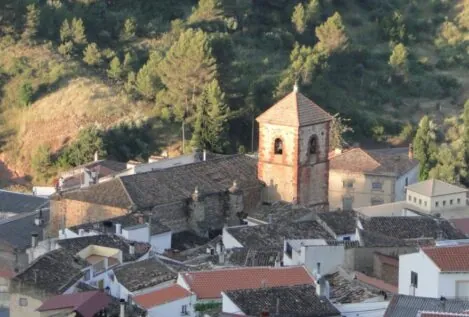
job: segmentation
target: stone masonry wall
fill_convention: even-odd
[[[389,263],[386,263],[386,261],[382,261],[382,257],[377,253],[374,254],[373,269],[373,275],[378,278],[392,285],[398,286],[398,279],[399,267],[397,263],[397,265],[393,265]]]
[[[94,204],[86,202],[64,199],[59,200],[53,200],[50,202],[51,214],[49,226],[48,230],[52,235],[56,235],[61,226],[64,219],[65,219],[65,227],[69,227],[86,223],[106,220],[107,219],[120,216],[127,214],[127,209],[123,208],[114,207]]]

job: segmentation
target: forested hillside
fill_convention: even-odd
[[[118,160],[144,159],[168,146],[187,151],[196,147],[224,153],[255,151],[255,117],[285,94],[298,82],[301,92],[336,116],[334,146],[340,142],[339,132],[347,130],[345,139],[400,143],[411,139],[422,116],[428,113],[435,123],[452,120],[456,131],[462,122],[459,117],[465,100],[469,98],[469,1],[435,0],[213,0],[38,0],[2,0],[0,4],[0,159],[20,177],[27,175],[35,183],[48,183],[58,171],[91,160],[95,151]]]

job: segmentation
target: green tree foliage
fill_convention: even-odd
[[[137,26],[135,18],[127,18],[124,23],[123,29],[121,35],[121,39],[125,41],[134,38],[136,34]]]
[[[50,147],[44,145],[40,145],[35,151],[31,159],[31,166],[33,170],[36,174],[37,175],[42,178],[47,178],[48,174],[49,173],[52,166],[51,153]]]
[[[134,70],[135,59],[134,55],[130,52],[127,52],[124,56],[123,67],[123,71],[126,73],[128,73]]]
[[[321,6],[319,0],[310,0],[307,5],[306,8],[307,23],[310,24],[316,24],[320,17],[321,10]]]
[[[306,28],[307,18],[306,14],[305,9],[302,3],[300,2],[295,6],[292,17],[292,22],[297,32],[301,34],[305,31]]]
[[[87,64],[93,66],[97,66],[101,64],[102,62],[102,56],[96,44],[97,43],[91,43],[85,48],[84,53],[83,61]]]
[[[70,57],[72,55],[74,47],[72,41],[67,41],[58,46],[58,52],[62,55],[66,57]]]
[[[34,90],[31,84],[32,83],[26,82],[21,85],[19,90],[18,93],[19,94],[18,98],[20,102],[23,106],[29,106],[31,103],[33,99]]]
[[[329,55],[335,52],[343,50],[347,47],[348,42],[348,38],[342,20],[341,16],[337,11],[333,16],[329,17],[326,22],[317,27],[315,31],[316,35],[319,40],[319,48],[325,51]]]
[[[191,15],[188,19],[189,23],[195,23],[203,21],[211,21],[218,20],[222,19],[223,15],[223,11],[222,4],[220,0],[199,0],[197,8],[193,8],[193,11]]]
[[[464,29],[469,30],[469,2],[468,0],[464,0],[461,4],[461,8],[460,12],[457,17],[458,26]]]
[[[469,186],[469,100],[465,102],[463,114],[462,148],[460,153],[462,153],[461,164],[461,181],[465,186]]]
[[[197,108],[193,134],[191,142],[192,146],[196,148],[208,150],[214,152],[222,153],[227,143],[227,123],[229,115],[229,110],[224,100],[224,96],[218,83],[217,80],[214,80],[206,86],[197,104]]]
[[[30,42],[36,37],[38,30],[39,26],[39,22],[40,12],[36,5],[35,4],[31,4],[27,6],[26,21],[25,20],[24,30],[22,34],[22,39],[28,42]]]
[[[386,36],[390,41],[394,43],[401,42],[406,42],[406,27],[403,14],[398,11],[394,11],[391,16],[385,17],[382,24],[382,28]]]
[[[73,39],[73,33],[72,28],[68,20],[66,19],[65,19],[62,24],[60,30],[60,40],[65,43],[65,42],[70,41]]]
[[[92,161],[96,152],[97,152],[100,157],[105,157],[107,154],[104,140],[102,131],[95,127],[90,127],[80,131],[76,140],[65,148],[59,158],[59,164],[63,166],[77,166]]]
[[[440,147],[436,156],[437,161],[435,167],[432,168],[429,173],[429,177],[441,180],[450,183],[455,183],[459,181],[458,170],[459,170],[458,161],[453,152],[449,146]]]
[[[354,133],[353,129],[349,125],[350,119],[344,118],[337,113],[333,117],[330,128],[329,145],[331,149],[339,148],[340,149],[344,147],[345,142],[344,135],[348,133]]]
[[[140,94],[147,99],[152,100],[154,99],[157,91],[161,87],[160,80],[158,74],[158,69],[160,64],[162,60],[162,56],[155,50],[150,56],[147,62],[139,71],[137,75],[135,85],[136,89]]]
[[[401,76],[406,76],[408,72],[408,52],[406,47],[401,43],[399,43],[394,47],[391,55],[389,60],[389,64],[392,68],[394,72],[394,74]]]
[[[187,29],[180,37],[176,43],[174,43],[159,66],[159,72],[161,80],[166,88],[158,94],[157,103],[164,106],[170,106],[173,113],[178,120],[184,120],[193,114],[199,97],[205,85],[213,80],[216,76],[216,60],[212,55],[212,51],[209,39],[207,34],[200,30]]]
[[[150,154],[150,145],[153,140],[151,133],[152,126],[144,118],[139,120],[129,120],[123,121],[113,126],[107,131],[105,133],[104,138],[106,146],[106,151],[108,155],[117,160],[125,162],[129,160],[138,159],[136,160],[146,161]]]
[[[445,21],[440,28],[439,36],[437,38],[435,42],[438,47],[451,46],[453,47],[459,45],[463,42],[463,35],[461,31],[459,29],[453,22],[449,21]]]
[[[432,122],[428,116],[424,116],[421,120],[413,142],[414,148],[414,156],[420,162],[419,179],[422,181],[428,179],[430,170],[434,167],[435,161],[434,157],[436,150],[436,146],[434,126]]]
[[[87,39],[85,33],[85,29],[84,24],[82,19],[73,18],[71,23],[72,37],[75,44],[82,45],[87,44]]]
[[[113,79],[121,79],[123,72],[122,68],[121,63],[118,57],[117,56],[113,58],[109,66],[109,68],[107,72],[108,76]]]

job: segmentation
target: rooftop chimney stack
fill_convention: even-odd
[[[38,241],[38,233],[34,232],[31,235],[31,247],[33,248],[37,247]]]
[[[116,235],[121,235],[122,231],[122,225],[120,223],[116,223],[115,225]]]
[[[411,142],[409,145],[408,152],[408,156],[409,160],[413,160],[414,158],[413,145]]]
[[[125,301],[124,299],[120,299],[120,315],[118,316],[122,317],[125,317]]]
[[[206,161],[206,158],[207,152],[204,148],[203,153],[203,161]]]
[[[134,242],[131,242],[129,245],[129,253],[130,255],[134,255],[135,253],[135,246]]]
[[[299,89],[298,84],[298,83],[296,80],[293,88],[293,92],[296,93],[297,93]]]
[[[85,235],[85,230],[83,229],[79,229],[78,231],[78,235],[81,237]]]
[[[95,162],[99,160],[99,157],[98,152],[97,150],[94,154],[94,160]]]

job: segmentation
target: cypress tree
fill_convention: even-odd
[[[428,179],[430,170],[434,167],[435,163],[434,155],[436,150],[435,134],[433,130],[432,123],[428,116],[424,116],[421,120],[413,142],[414,148],[414,152],[415,158],[420,162],[419,179],[422,181]]]
[[[302,3],[299,3],[295,6],[294,11],[292,17],[292,22],[297,32],[301,34],[305,31],[306,27],[306,14],[305,9]]]

